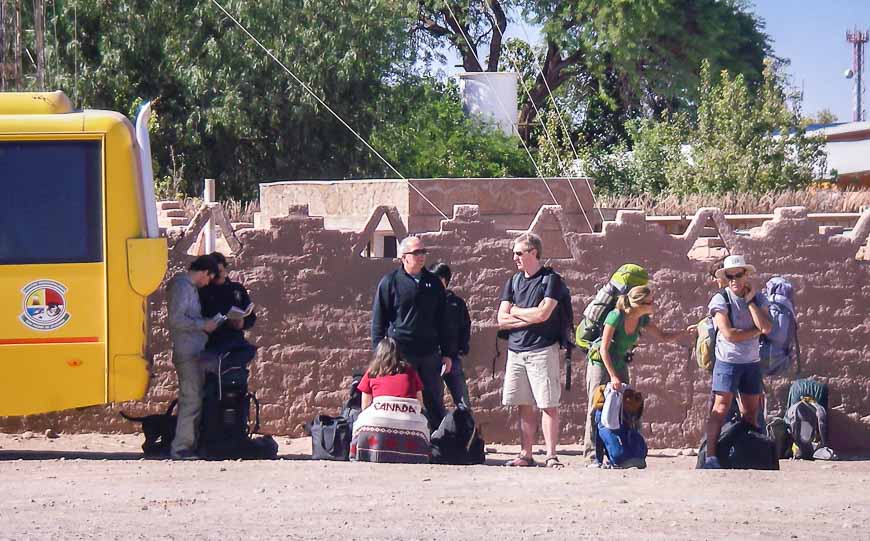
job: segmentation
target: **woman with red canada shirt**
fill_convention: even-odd
[[[381,396],[416,399],[422,404],[422,396],[423,384],[421,378],[411,365],[404,360],[394,339],[386,337],[378,344],[373,359],[357,388],[362,392],[362,409],[364,410],[372,404],[373,398]]]
[[[415,370],[403,359],[395,340],[386,336],[377,346],[373,360],[358,386],[362,394],[362,411],[354,422],[350,453],[350,459],[355,461],[405,463],[428,463],[431,456],[428,423],[423,413],[423,382]]]

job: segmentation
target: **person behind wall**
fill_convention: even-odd
[[[432,273],[439,278],[446,291],[446,308],[450,334],[456,339],[456,354],[452,359],[452,366],[451,371],[443,376],[444,381],[455,405],[470,411],[470,401],[467,383],[462,364],[461,356],[468,355],[470,348],[470,340],[471,322],[466,302],[451,290],[447,289],[452,277],[452,271],[446,263],[438,263],[431,268]]]
[[[708,469],[717,469],[721,467],[715,453],[721,429],[733,400],[734,394],[738,393],[743,421],[757,426],[759,408],[763,392],[762,375],[758,342],[758,337],[771,331],[772,325],[768,315],[768,308],[766,299],[748,278],[755,272],[755,266],[747,264],[742,255],[733,255],[726,258],[722,269],[717,270],[717,278],[726,280],[729,286],[724,289],[725,297],[717,293],[710,302],[708,308],[718,330],[715,348],[715,360],[712,381],[714,400],[706,426],[707,456],[704,467]]]
[[[374,350],[387,335],[395,340],[402,355],[420,376],[423,383],[423,399],[430,431],[437,429],[445,414],[442,375],[451,372],[452,358],[456,355],[455,340],[450,337],[447,322],[445,292],[441,281],[425,268],[425,261],[428,251],[420,237],[410,236],[402,240],[399,249],[402,266],[382,277],[375,292],[372,311],[372,346]]]
[[[519,456],[505,465],[520,467],[537,466],[532,456],[532,449],[537,430],[537,423],[534,406],[542,411],[542,426],[546,449],[545,466],[556,468],[564,467],[558,458],[556,449],[559,437],[559,409],[561,393],[559,357],[559,343],[562,333],[557,306],[562,284],[559,275],[541,265],[542,241],[536,234],[527,233],[515,238],[512,254],[519,275],[508,280],[501,294],[498,315],[499,329],[508,331],[508,353],[503,391],[503,405],[517,407],[519,412],[521,448]]]
[[[257,349],[246,340],[244,332],[252,327],[256,321],[256,314],[252,312],[242,319],[228,319],[210,334],[205,349],[205,356],[211,363],[219,357],[222,370],[231,367],[245,367],[255,356]],[[217,262],[218,272],[208,285],[198,290],[204,318],[212,318],[218,314],[226,315],[234,307],[244,311],[252,304],[247,290],[243,285],[230,279],[227,273],[227,260],[221,252],[214,252],[209,255]]]
[[[648,286],[636,286],[617,299],[616,307],[606,316],[600,341],[589,349],[586,377],[588,404],[584,435],[584,456],[593,461],[595,456],[593,399],[596,387],[610,382],[616,391],[631,383],[628,364],[633,351],[642,335],[650,335],[655,341],[674,342],[694,331],[694,326],[690,326],[683,330],[672,332],[663,331],[650,320],[655,311],[654,296],[652,289]]]
[[[200,256],[192,261],[187,272],[178,273],[167,284],[168,314],[167,323],[172,343],[172,361],[177,374],[179,388],[177,426],[170,453],[171,458],[178,460],[196,459],[199,419],[202,407],[202,391],[204,380],[204,367],[199,361],[208,339],[208,335],[217,328],[219,322],[203,317],[197,290],[206,286],[218,273],[217,263],[209,256]]]
[[[384,396],[400,398],[417,399],[422,409],[423,403],[423,383],[419,375],[410,364],[403,359],[396,341],[389,337],[385,337],[375,349],[373,359],[357,387],[362,394],[361,409],[365,411],[372,403],[374,398]]]

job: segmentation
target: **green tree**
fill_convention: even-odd
[[[169,175],[172,154],[185,168],[184,192],[194,193],[203,177],[218,177],[222,194],[248,198],[256,194],[257,182],[285,178],[345,178],[367,173],[377,159],[336,119],[326,111],[210,1],[128,0],[58,0],[57,15],[48,26],[57,25],[63,71],[57,82],[83,106],[128,111],[138,98],[160,98],[155,110],[160,118],[152,143],[158,176]],[[338,0],[334,2],[310,2],[303,0],[226,0],[221,3],[303,81],[365,138],[379,120],[377,107],[371,106],[390,93],[390,80],[403,77],[413,63],[407,27],[414,16],[413,5],[391,0]]]
[[[501,131],[475,118],[469,118],[462,110],[456,84],[425,80],[409,82],[394,89],[394,96],[390,101],[393,111],[384,117],[391,118],[375,128],[370,142],[381,151],[405,176],[417,178],[438,177],[481,177],[536,176],[531,161],[517,138],[503,135]]]
[[[701,59],[710,59],[715,69],[727,69],[744,75],[749,81],[761,81],[764,58],[770,48],[762,23],[751,14],[742,0],[452,0],[448,0],[449,11],[444,0],[421,0],[417,28],[439,43],[446,43],[459,51],[466,71],[498,70],[503,44],[501,34],[510,20],[497,14],[509,13],[512,7],[521,7],[526,18],[542,26],[546,43],[541,60],[542,72],[536,76],[529,98],[524,97],[519,118],[523,133],[528,137],[538,110],[545,108],[550,92],[566,85],[575,87],[567,94],[582,97],[582,107],[592,113],[587,115],[607,139],[625,136],[623,123],[628,119],[674,111],[694,104]],[[488,60],[485,68],[474,62],[462,33],[468,36],[474,49],[485,49],[488,40]],[[604,116],[613,126],[603,127],[604,121],[593,114]]]
[[[805,188],[820,177],[826,167],[822,137],[808,135],[801,125],[799,96],[787,94],[785,81],[772,62],[766,64],[761,85],[749,85],[742,75],[733,76],[725,69],[715,78],[709,62],[701,64],[697,119],[693,121],[686,113],[665,114],[663,118],[633,121],[628,124],[628,143],[612,148],[584,147],[584,167],[596,180],[596,185],[605,192],[622,195],[657,194],[665,192],[678,194],[707,193],[722,194],[731,192],[758,193]]]
[[[824,108],[813,115],[805,116],[801,122],[802,126],[807,127],[814,124],[825,125],[836,123],[839,119],[830,109]]]

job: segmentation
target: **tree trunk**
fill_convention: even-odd
[[[584,57],[583,51],[579,50],[562,60],[560,47],[549,41],[545,61],[533,87],[530,91],[531,101],[527,99],[523,102],[518,121],[518,130],[522,138],[528,142],[531,132],[532,123],[536,120],[536,108],[532,106],[532,102],[539,110],[550,97],[550,92],[554,91],[571,77],[575,70],[567,69],[581,63]]]
[[[46,90],[45,85],[45,51],[44,28],[44,7],[43,0],[33,0],[33,13],[35,25],[35,43],[37,58],[37,86],[40,91]]]
[[[0,92],[5,91],[6,89],[6,81],[7,59],[6,35],[5,31],[6,25],[6,0],[0,0]]]
[[[488,13],[493,29],[490,44],[487,71],[497,73],[503,46],[503,35],[507,25],[507,20],[504,12],[499,0],[486,0],[486,4],[489,10]]]
[[[450,10],[446,9],[440,11],[451,33],[449,39],[459,52],[463,62],[463,69],[467,72],[479,72],[483,71],[482,67],[476,57],[476,50],[473,50],[474,44],[472,37],[468,33],[468,27],[459,21],[460,14],[458,8]]]
[[[22,83],[21,47],[21,0],[16,0],[14,23],[13,21],[15,35],[14,52],[14,75],[16,87],[16,91],[21,91]]]

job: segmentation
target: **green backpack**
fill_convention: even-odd
[[[586,307],[583,313],[583,319],[576,329],[575,342],[577,347],[587,353],[591,345],[602,334],[605,317],[615,308],[617,298],[625,294],[634,287],[647,285],[649,281],[649,275],[644,268],[636,264],[623,264],[612,276],[608,283],[601,287],[594,298]]]

